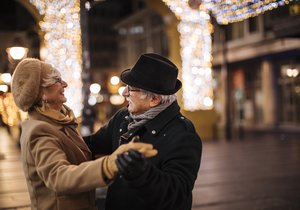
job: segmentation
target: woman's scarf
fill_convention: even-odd
[[[63,105],[60,111],[55,110],[50,108],[47,106],[41,106],[43,107],[36,106],[34,107],[36,111],[42,115],[47,117],[51,119],[55,122],[59,124],[64,124],[62,125],[71,124],[76,124],[76,120],[75,116],[73,112],[68,106],[64,105]]]
[[[169,102],[162,104],[160,104],[156,106],[149,109],[149,110],[142,114],[136,115],[134,115],[130,113],[130,117],[131,117],[133,121],[128,124],[128,130],[135,129],[133,128],[139,127],[143,125],[149,121],[150,120],[154,118],[160,113],[172,104],[176,99],[174,96],[174,99],[169,101]]]

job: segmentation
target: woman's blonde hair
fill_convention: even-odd
[[[41,86],[44,87],[48,87],[54,84],[59,80],[61,79],[61,73],[57,70],[54,68],[52,68],[52,70],[50,74],[45,75],[45,77],[43,78]]]

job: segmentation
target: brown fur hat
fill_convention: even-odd
[[[49,64],[41,61],[39,59],[31,58],[25,58],[18,64],[13,74],[12,79],[12,93],[16,104],[22,111],[27,111],[41,99],[41,86],[43,78],[52,71],[53,67]]]

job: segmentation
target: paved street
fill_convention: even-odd
[[[194,192],[194,197],[193,210],[300,210],[300,141],[296,135],[292,136],[286,136],[278,134],[275,136],[267,136],[247,138],[242,140],[220,141],[214,141],[204,142],[203,157],[201,167],[195,187]],[[23,174],[20,162],[20,152],[16,145],[15,141],[11,140],[4,128],[0,128],[0,209],[4,209],[25,210],[29,209],[29,199]]]
[[[0,209],[26,210],[27,210],[30,203],[29,194],[28,196],[27,188],[24,177],[20,160],[20,151],[17,146],[17,142],[10,137],[7,132],[3,127],[0,127]]]
[[[234,140],[227,142],[223,141],[215,142],[205,142],[204,146],[202,163],[197,182],[194,191],[194,199],[193,210],[300,210],[300,138],[296,136],[286,136],[278,134],[275,136],[270,136],[254,137],[240,141]]]

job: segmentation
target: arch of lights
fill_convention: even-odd
[[[184,109],[191,111],[200,109],[205,110],[213,108],[213,82],[212,77],[211,34],[213,30],[210,18],[209,11],[213,14],[219,24],[226,24],[238,21],[261,14],[266,11],[288,3],[293,0],[228,0],[224,1],[216,0],[162,0],[175,14],[180,21],[178,28],[180,34],[180,38],[182,65],[183,99]],[[45,55],[45,61],[53,64],[61,72],[64,79],[68,82],[69,86],[66,90],[67,104],[73,109],[76,116],[80,115],[82,108],[82,96],[81,92],[82,84],[81,80],[82,62],[81,30],[80,27],[80,0],[29,0],[38,10],[44,18],[39,24],[44,33]],[[190,7],[193,3],[199,6],[196,11]]]
[[[174,13],[180,21],[178,28],[180,34],[180,38],[182,65],[183,99],[184,109],[189,111],[198,110],[205,110],[213,108],[213,84],[212,75],[211,36],[213,29],[210,18],[209,11],[216,17],[217,22],[220,24],[226,24],[243,20],[247,18],[256,16],[268,10],[270,10],[282,5],[288,4],[291,0],[207,0],[162,0]]]

